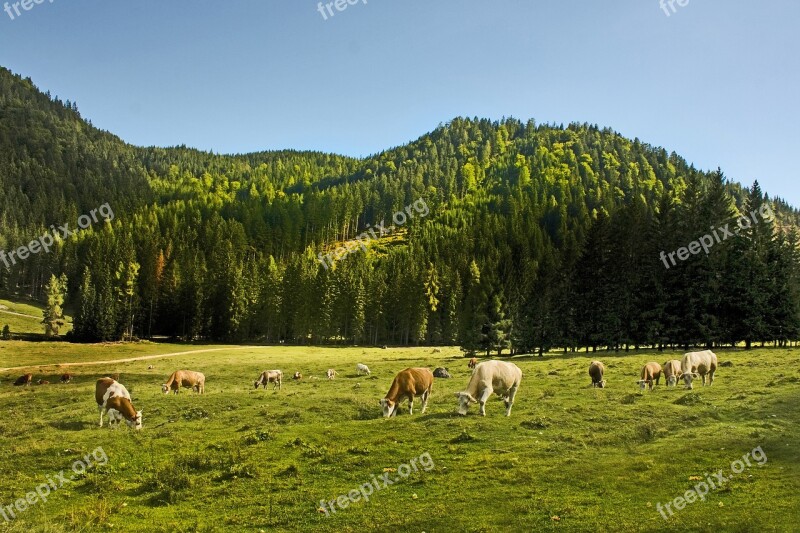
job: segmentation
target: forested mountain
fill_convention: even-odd
[[[0,269],[0,291],[43,299],[43,288],[51,275],[68,277],[67,301],[74,314],[74,337],[79,340],[103,340],[157,335],[237,341],[256,340],[300,343],[455,344],[482,351],[690,344],[796,340],[800,332],[798,212],[781,200],[769,199],[756,184],[748,189],[727,181],[721,172],[699,172],[677,155],[589,124],[558,126],[507,119],[500,121],[458,118],[411,143],[362,160],[321,153],[287,151],[225,156],[185,148],[137,148],[82,121],[76,106],[41,93],[29,82],[0,69],[0,250],[12,250],[51,230],[107,203],[115,216],[57,242],[50,254],[40,253]],[[756,221],[699,253],[673,263],[663,258],[721,227],[738,228],[742,214]],[[369,243],[344,255],[330,268],[318,259],[367,234]],[[776,222],[748,215],[775,211]],[[397,226],[380,239],[375,228]]]

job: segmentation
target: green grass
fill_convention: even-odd
[[[570,531],[793,531],[800,512],[800,454],[797,450],[800,390],[800,351],[778,349],[719,352],[720,361],[733,361],[733,367],[720,368],[714,387],[690,391],[660,387],[642,394],[635,383],[642,364],[653,359],[662,362],[679,354],[577,355],[517,359],[525,375],[510,419],[503,416],[503,405],[495,396],[487,406],[487,417],[456,415],[453,393],[464,388],[470,373],[457,349],[413,349],[249,347],[156,360],[74,368],[77,378],[72,384],[15,388],[9,384],[19,373],[0,375],[0,505],[8,504],[101,445],[109,462],[56,492],[0,531],[414,531],[418,532],[563,530]],[[454,379],[436,379],[428,412],[382,420],[378,404],[396,372],[408,366],[448,366]],[[18,343],[5,344],[0,361],[61,362],[185,351],[204,347],[144,345],[84,346]],[[96,378],[118,372],[144,415],[144,430],[98,428],[93,393]],[[759,445],[769,458],[765,465],[748,468],[702,502],[693,503],[665,522],[655,505],[670,501],[698,483],[690,478],[723,469]],[[429,472],[420,471],[328,518],[317,510],[320,500],[331,500],[427,452],[436,466]],[[207,375],[206,395],[162,396],[159,385],[178,368],[198,369]],[[275,368],[304,373],[300,383],[287,379],[281,392],[253,390],[252,382],[261,370]],[[608,389],[592,389],[586,368],[593,357],[606,362]],[[355,376],[358,361],[370,365],[372,377]],[[332,366],[340,374],[329,383],[323,375]],[[60,369],[43,369],[47,378],[53,381]]]
[[[43,312],[43,306],[37,303],[23,303],[0,299],[0,332],[5,325],[9,326],[12,335],[19,334],[44,334],[44,328],[42,324]],[[72,327],[72,318],[68,316],[66,318],[67,325],[59,333],[63,335],[70,331]]]

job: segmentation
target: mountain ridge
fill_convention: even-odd
[[[756,182],[750,189],[728,181],[720,171],[701,172],[675,153],[594,125],[574,123],[562,128],[530,121],[456,118],[411,142],[360,160],[321,152],[288,150],[226,156],[185,147],[136,147],[82,119],[75,103],[63,102],[37,90],[32,82],[0,69],[0,250],[13,250],[40,236],[50,224],[69,222],[106,203],[117,217],[57,242],[53,252],[37,254],[0,271],[0,292],[43,299],[49,276],[67,276],[67,303],[75,312],[74,337],[92,341],[154,335],[244,341],[461,344],[469,349],[543,349],[551,345],[575,346],[711,343],[785,337],[799,331],[798,294],[782,297],[780,288],[795,287],[797,210],[764,194]],[[767,202],[777,214],[779,225],[749,229],[746,245],[732,241],[673,270],[663,270],[658,251],[681,249],[709,230]],[[390,243],[378,240],[327,270],[315,258],[422,199],[430,209],[430,216],[414,219]],[[743,286],[721,287],[718,280],[735,276]],[[766,301],[779,302],[780,315],[766,311]],[[789,266],[773,276],[778,260]],[[749,293],[747,312],[740,293]],[[761,280],[746,286],[744,276]]]

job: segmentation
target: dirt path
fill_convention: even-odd
[[[27,318],[40,319],[43,317],[37,317],[32,315],[24,314],[16,312],[5,310],[0,309],[0,313],[1,313],[18,316]]]
[[[0,372],[5,372],[37,368],[38,369],[53,367],[65,367],[88,366],[105,365],[110,364],[151,360],[185,355],[224,351],[239,350],[257,348],[257,346],[244,346],[240,347],[219,348],[209,349],[195,350],[163,354],[149,355],[123,359],[83,362],[75,362],[39,365],[32,365],[4,368],[0,368]]]

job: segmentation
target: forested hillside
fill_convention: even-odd
[[[106,203],[115,216],[58,242],[52,250],[0,268],[0,292],[44,298],[43,287],[51,275],[68,277],[67,301],[74,314],[74,339],[90,341],[163,335],[194,339],[307,343],[404,344],[459,344],[469,349],[530,351],[555,347],[614,347],[796,340],[800,334],[798,211],[764,194],[757,184],[746,188],[727,181],[722,172],[700,173],[675,154],[585,123],[565,127],[506,119],[499,121],[458,118],[407,145],[360,160],[330,154],[289,151],[223,156],[185,148],[136,148],[82,120],[75,105],[40,93],[32,84],[0,68],[0,249],[10,251],[45,233],[50,225],[70,222]],[[710,249],[673,264],[663,260],[660,252],[673,252],[726,225],[743,228]],[[344,256],[329,269],[317,259],[369,230],[397,223],[392,233]],[[775,211],[776,222],[760,219],[744,227],[739,215]],[[427,207],[426,215],[408,208],[416,203]]]

